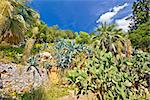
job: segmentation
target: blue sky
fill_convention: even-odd
[[[116,20],[121,20],[119,21],[122,25],[123,23],[124,22],[120,19],[124,19],[127,16],[131,14],[132,10],[131,8],[132,6],[133,0],[32,0],[32,3],[31,1],[30,6],[40,13],[41,17],[41,21],[42,19],[48,26],[57,25],[62,29],[70,29],[77,32],[82,31],[90,32],[94,30],[94,28],[100,23],[96,23],[96,22],[100,17],[108,12],[111,12],[112,9],[119,6],[123,6],[126,2],[127,5],[117,12],[111,19],[111,23],[119,22]]]

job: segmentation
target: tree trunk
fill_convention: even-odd
[[[127,42],[127,56],[130,60],[131,59],[132,51],[131,41],[128,39]]]
[[[22,64],[26,64],[29,57],[30,57],[31,51],[35,42],[35,39],[31,38],[27,41],[27,42],[24,49],[22,60]]]
[[[28,60],[29,56],[30,58],[31,51],[36,40],[36,36],[38,32],[38,27],[34,27],[32,30],[33,35],[32,36],[26,43],[23,54],[22,60],[22,64],[26,64]]]

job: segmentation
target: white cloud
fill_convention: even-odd
[[[120,6],[116,6],[111,10],[113,11],[109,11],[101,15],[97,21],[95,22],[98,23],[103,23],[107,22],[108,23],[112,23],[110,22],[114,19],[112,19],[119,11],[123,9],[127,6],[129,5],[126,3]]]
[[[121,29],[125,32],[128,32],[130,23],[131,23],[133,22],[129,19],[126,19],[131,15],[127,16],[121,19],[116,20],[115,23],[117,24],[117,28]]]

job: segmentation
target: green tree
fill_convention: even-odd
[[[133,22],[131,25],[131,31],[129,33],[129,37],[134,47],[137,48],[141,49],[145,51],[150,51],[150,26],[149,28],[150,24],[150,13],[149,15],[150,9],[149,0],[137,0],[137,2],[134,2],[132,9],[133,9],[133,12],[132,16],[133,14],[132,18]]]
[[[76,33],[76,43],[87,44],[89,44],[91,39],[90,35],[88,33],[81,31],[78,36],[78,33]]]
[[[121,30],[122,29],[116,29],[116,25],[112,24],[113,25],[108,25],[105,23],[106,24],[103,24],[99,27],[98,27],[95,34],[97,34],[97,36],[93,39],[94,47],[96,46],[97,47],[100,49],[107,51],[110,51],[114,53],[114,54],[118,54],[120,55],[124,53],[124,54],[128,55],[129,52],[131,55],[131,44],[127,37],[125,37]]]
[[[115,29],[115,25],[113,24],[114,25],[110,25],[102,24],[101,26],[97,28],[96,33],[97,34],[96,41],[96,45],[99,46],[100,49],[103,49],[116,52],[115,43],[117,39],[118,38],[122,39],[122,37],[116,32],[121,32]]]
[[[150,8],[149,0],[137,0],[137,2],[134,2],[133,6],[132,7],[133,10],[132,15],[132,19],[134,23],[132,23],[131,28],[133,30],[137,29],[140,25],[149,21],[150,19],[150,14],[149,16]]]
[[[55,25],[51,27],[49,27],[45,24],[42,22],[39,26],[39,31],[41,32],[38,33],[36,43],[52,43],[56,40],[61,38],[66,39],[74,39],[75,37],[75,35],[73,31],[69,30],[63,30],[59,29],[59,26]]]
[[[150,27],[150,22],[147,22],[142,24],[137,28],[139,29],[133,30],[131,31],[129,37],[130,38],[132,43],[135,48],[139,48],[145,51],[149,51],[150,53],[150,29],[149,25]]]

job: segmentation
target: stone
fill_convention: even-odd
[[[26,91],[27,92],[34,88],[36,88],[42,84],[42,83],[48,79],[46,76],[47,74],[46,75],[46,70],[44,70],[41,68],[39,68],[40,72],[42,72],[42,75],[41,78],[37,72],[36,70],[35,73],[35,77],[33,77],[33,71],[30,71],[26,72],[28,67],[29,66],[24,66],[18,67],[18,65],[12,63],[8,64],[5,64],[0,62],[0,68],[1,72],[6,72],[7,70],[7,73],[3,73],[1,76],[0,83],[0,88],[1,88],[0,90],[7,94],[8,94],[14,91],[17,93],[21,93]],[[21,70],[21,73],[19,73],[19,70]]]
[[[4,88],[3,87],[3,84],[1,80],[0,81],[0,89]]]

